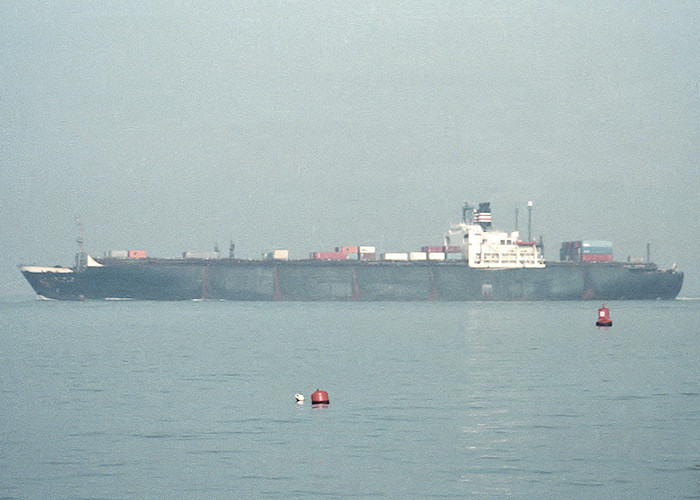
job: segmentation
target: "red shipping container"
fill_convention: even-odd
[[[428,253],[433,252],[438,252],[442,253],[443,251],[443,246],[423,246],[421,250]]]
[[[443,249],[444,253],[461,253],[461,247],[459,246],[444,246]]]
[[[581,261],[596,262],[612,261],[612,254],[583,254],[579,256]]]
[[[342,252],[315,252],[311,254],[312,259],[321,260],[347,260],[347,254]]]
[[[143,259],[147,258],[147,254],[145,250],[129,250],[128,253],[128,258],[133,259]]]

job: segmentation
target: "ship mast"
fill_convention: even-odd
[[[79,215],[75,217],[76,223],[78,230],[78,237],[75,241],[78,243],[78,247],[79,251],[75,258],[76,270],[80,272],[84,270],[87,266],[87,255],[84,251],[84,234],[82,221]]]
[[[471,224],[473,220],[473,217],[475,206],[470,204],[469,202],[464,202],[462,210],[462,220],[464,223]],[[467,220],[467,214],[471,214],[469,216],[469,220]]]
[[[82,254],[84,250],[84,233],[82,221],[80,217],[76,215],[75,220],[78,231],[78,238],[75,240],[78,244],[78,249],[80,254]]]

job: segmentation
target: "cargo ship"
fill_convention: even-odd
[[[675,299],[682,287],[683,273],[675,268],[661,269],[647,259],[632,259],[622,263],[612,259],[612,242],[596,240],[569,241],[562,244],[558,261],[545,261],[540,242],[520,239],[519,231],[503,232],[492,229],[490,203],[482,203],[477,207],[465,203],[460,222],[450,225],[440,245],[429,245],[412,252],[387,252],[379,254],[374,246],[364,245],[339,246],[332,251],[313,252],[305,259],[291,259],[287,250],[274,250],[257,259],[236,259],[232,243],[228,257],[221,257],[219,252],[184,252],[181,258],[151,258],[142,250],[111,251],[95,259],[82,250],[82,236],[78,241],[80,246],[74,267],[20,266],[20,270],[40,298],[62,300],[181,300],[290,301],[462,301]]]

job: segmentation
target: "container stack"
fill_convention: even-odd
[[[375,260],[376,254],[376,248],[373,246],[359,246],[359,260]]]
[[[285,249],[277,249],[272,251],[264,253],[263,258],[270,260],[289,260],[289,250]]]
[[[607,241],[589,240],[580,240],[576,241],[562,242],[560,252],[560,261],[583,262],[607,262],[613,260],[612,242]]]
[[[444,247],[440,245],[430,245],[428,246],[424,246],[421,248],[422,252],[425,252],[427,256],[427,260],[433,261],[440,260],[445,260],[445,256]]]
[[[460,246],[456,246],[452,245],[453,246],[445,246],[444,248],[445,258],[449,260],[462,260],[462,250]]]
[[[371,246],[341,246],[335,247],[335,251],[327,252],[329,251],[313,252],[310,254],[309,258],[313,260],[365,260],[374,260],[376,251],[375,247]]]
[[[106,252],[105,256],[110,258],[117,259],[147,259],[147,254],[145,250],[111,250]]]
[[[458,260],[462,259],[462,250],[460,246],[450,245],[452,246],[432,245],[431,245],[421,247],[422,252],[425,252],[427,256],[427,260]]]
[[[359,255],[359,250],[358,246],[343,246],[335,248],[335,252],[345,253],[347,259],[357,260]]]
[[[407,252],[387,252],[377,255],[375,246],[361,246],[339,246],[335,247],[334,251],[327,251],[313,252],[308,256],[312,260],[376,260],[378,256],[380,260],[387,261],[443,261],[449,259],[462,259],[462,250],[460,246],[444,246],[440,245],[428,246],[422,246],[421,251]]]

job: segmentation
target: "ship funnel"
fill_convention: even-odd
[[[479,224],[485,230],[491,227],[491,217],[490,202],[483,203],[479,203],[479,207],[474,216],[474,222]]]

